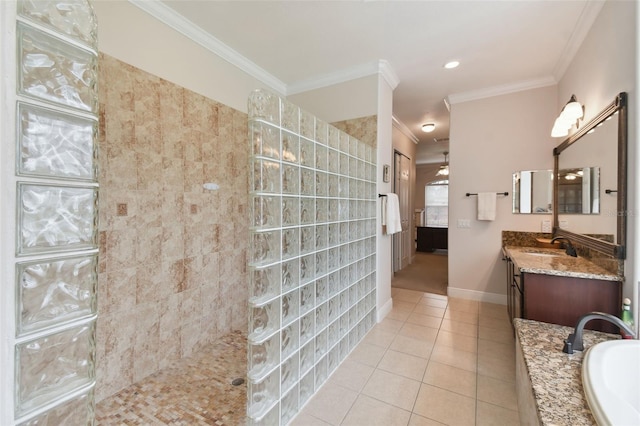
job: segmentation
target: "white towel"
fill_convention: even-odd
[[[495,220],[496,214],[496,192],[486,192],[482,193],[478,193],[477,219],[480,220],[492,221]]]
[[[402,231],[401,219],[400,215],[399,202],[398,196],[394,193],[389,193],[386,197],[386,209],[385,211],[386,215],[386,219],[384,223],[386,226],[386,233],[389,235],[397,233]]]

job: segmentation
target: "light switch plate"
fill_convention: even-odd
[[[541,232],[546,233],[551,233],[552,231],[551,221],[549,220],[543,220],[541,223]]]
[[[566,220],[560,220],[559,223],[559,227],[562,229],[567,229],[568,225],[568,221]]]
[[[470,219],[458,219],[457,222],[457,227],[460,228],[470,228]]]

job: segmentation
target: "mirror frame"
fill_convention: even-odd
[[[553,237],[565,237],[586,247],[611,256],[618,259],[626,259],[627,201],[627,92],[621,92],[615,99],[596,116],[580,129],[566,139],[553,150],[554,161],[553,220]],[[559,227],[558,202],[558,189],[559,158],[561,153],[616,112],[618,113],[617,162],[618,166],[617,175],[617,232],[615,244],[583,234],[575,233]]]

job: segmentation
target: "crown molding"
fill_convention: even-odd
[[[280,94],[287,94],[287,85],[283,82],[250,60],[228,46],[176,12],[161,2],[157,1],[139,0],[127,0],[132,4],[200,45],[273,89]]]
[[[393,126],[397,128],[399,130],[406,136],[414,142],[414,144],[418,144],[419,140],[407,126],[394,115],[392,115],[392,120]]]
[[[587,1],[575,26],[555,68],[553,74],[556,80],[560,81],[570,64],[573,60],[583,42],[605,3],[605,1]]]
[[[351,81],[360,78],[367,77],[378,74],[383,77],[393,90],[398,85],[399,80],[395,72],[388,61],[384,60],[380,60],[362,64],[335,72],[317,76],[291,84],[287,86],[287,95],[292,95]]]
[[[514,93],[522,91],[545,87],[557,84],[557,81],[552,76],[510,84],[496,86],[467,92],[448,95],[447,100],[450,105],[465,102]]]

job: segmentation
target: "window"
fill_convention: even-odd
[[[448,180],[442,180],[433,182],[425,186],[425,205],[426,227],[448,227]]]

